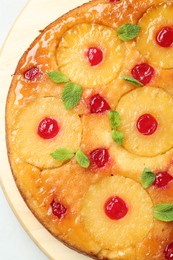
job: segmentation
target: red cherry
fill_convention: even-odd
[[[87,56],[91,66],[95,66],[102,62],[103,58],[103,53],[101,49],[96,47],[90,47],[87,52]]]
[[[109,0],[109,2],[119,2],[121,0]]]
[[[59,131],[59,127],[57,121],[54,119],[50,117],[48,117],[44,118],[39,124],[38,127],[37,132],[40,137],[44,139],[49,139],[53,138],[57,135]]]
[[[31,81],[34,81],[41,73],[37,67],[33,67],[31,68],[24,73],[24,78]]]
[[[122,218],[127,214],[128,210],[128,208],[125,202],[121,198],[117,196],[112,196],[114,197],[110,197],[106,202],[104,206],[104,210],[106,215],[111,219],[114,220],[118,220]]]
[[[136,126],[139,132],[144,135],[151,135],[156,131],[158,124],[156,120],[152,115],[148,114],[145,114],[141,115],[137,121]]]
[[[131,71],[132,76],[137,80],[141,82],[141,83],[145,85],[149,83],[151,80],[154,74],[154,68],[149,65],[150,64],[144,63],[140,63],[142,64],[137,64]]]
[[[100,148],[93,150],[89,155],[90,163],[91,167],[96,168],[100,168],[104,167],[109,160],[110,157],[107,149],[101,148]]]
[[[67,208],[58,201],[53,200],[51,204],[50,204],[52,208],[52,213],[60,219],[62,219],[65,215],[67,211]]]
[[[107,111],[105,110],[110,110],[110,107],[106,100],[98,94],[97,94],[93,96],[92,96],[90,100],[90,113],[101,113]]]
[[[173,258],[173,242],[171,242],[171,243],[167,245],[164,251],[164,255],[165,259],[170,260],[172,260]]]
[[[172,47],[173,45],[173,27],[167,26],[166,26],[162,28],[157,32],[156,37],[156,41],[158,45],[165,48],[170,47]]]
[[[173,177],[167,172],[166,171],[162,172],[158,172],[156,175],[155,181],[154,181],[153,185],[159,188],[166,186],[171,180],[172,182]]]

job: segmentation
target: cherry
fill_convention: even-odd
[[[158,45],[165,48],[170,47],[172,47],[173,45],[173,27],[167,26],[166,26],[162,28],[157,32],[156,37],[156,41]]]
[[[88,50],[86,55],[87,55],[89,61],[91,66],[95,66],[102,62],[103,58],[103,53],[101,49],[96,47],[90,47]]]
[[[156,131],[158,124],[156,120],[152,115],[148,114],[145,114],[141,115],[137,121],[136,126],[139,132],[144,135],[151,135]]]
[[[173,258],[173,242],[170,242],[172,243],[168,244],[164,250],[164,255],[165,259],[170,260],[172,260]]]
[[[37,67],[33,67],[29,69],[30,70],[25,71],[24,76],[25,79],[32,81],[34,81],[41,73]]]
[[[60,219],[64,217],[67,211],[67,208],[58,201],[53,200],[51,204],[50,204],[52,208],[52,213]]]
[[[159,188],[166,186],[173,178],[168,172],[164,171],[165,172],[158,172],[156,175],[155,181],[154,181],[153,185]]]
[[[148,84],[151,80],[154,74],[154,68],[149,65],[150,64],[144,63],[140,63],[142,64],[137,64],[131,71],[132,76],[137,80],[139,81],[144,85]]]
[[[107,111],[105,110],[110,110],[110,107],[106,100],[98,94],[97,94],[93,96],[92,96],[90,100],[90,113],[101,113]]]
[[[109,0],[109,2],[119,2],[121,0]]]
[[[107,149],[103,148],[98,148],[94,150],[89,154],[90,163],[91,167],[96,168],[100,168],[104,167],[107,162],[108,162],[110,157]]]
[[[106,202],[104,206],[104,210],[106,215],[111,219],[114,220],[118,220],[122,218],[127,214],[128,210],[128,208],[125,202],[121,198],[117,196],[112,196],[114,197],[110,197]]]
[[[53,138],[57,135],[59,131],[59,127],[57,121],[54,119],[50,117],[48,117],[44,118],[39,124],[38,127],[37,132],[40,137],[44,139],[49,139]]]

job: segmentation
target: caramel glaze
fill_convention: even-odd
[[[151,5],[162,3],[164,0],[151,0],[147,1],[137,0],[124,0],[114,3],[109,3],[108,0],[94,0],[69,12],[45,28],[24,54],[18,64],[10,87],[7,101],[6,114],[7,142],[10,162],[14,177],[20,191],[30,209],[40,221],[53,235],[57,237],[69,246],[86,253],[99,259],[156,259],[160,260],[163,259],[163,252],[165,245],[173,240],[173,228],[172,224],[161,223],[155,220],[153,224],[153,227],[147,237],[141,243],[123,251],[121,248],[115,250],[115,254],[95,243],[87,232],[83,228],[80,218],[81,201],[85,192],[91,184],[108,175],[115,174],[115,171],[126,176],[128,172],[116,164],[116,156],[112,156],[111,162],[107,169],[106,167],[100,172],[91,172],[78,166],[74,160],[59,168],[53,169],[40,169],[24,162],[19,158],[13,149],[11,132],[18,112],[30,102],[38,97],[44,97],[49,96],[58,97],[61,95],[63,84],[56,84],[51,81],[46,73],[53,70],[60,70],[56,61],[56,49],[64,33],[70,28],[77,24],[86,23],[95,23],[116,29],[121,25],[125,23],[137,23],[144,13]],[[107,96],[107,100],[114,110],[121,96],[135,87],[125,82],[119,77],[104,86],[99,86],[95,89],[85,89],[79,105],[73,111],[81,116],[88,113],[88,109],[86,105],[87,99],[90,95],[99,92],[104,96]],[[145,62],[145,58],[136,50],[135,40],[128,42],[124,42],[125,56],[120,75],[127,74],[136,63]],[[172,85],[171,81],[173,76],[173,70],[163,70],[159,68],[155,68],[156,74],[150,85],[162,87],[171,94],[173,94]],[[171,182],[168,187],[161,195],[159,191],[152,187],[149,189],[149,193],[154,203],[160,202],[159,198],[165,202],[172,201],[173,191],[173,185]],[[67,217],[62,220],[57,219],[51,212],[50,203],[56,198],[60,199],[68,208],[68,212]],[[40,76],[32,82],[28,82],[24,77],[24,72],[34,66],[38,67],[41,72]],[[173,153],[172,150],[167,158],[167,168],[172,169],[168,165],[172,157]],[[109,141],[107,146],[111,154],[112,141]],[[136,173],[134,179],[139,182],[139,178]],[[89,137],[86,135],[82,141],[83,143]],[[72,192],[71,187],[76,187],[75,192]],[[84,150],[88,151],[86,146],[83,146]]]

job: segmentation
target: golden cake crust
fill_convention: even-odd
[[[154,6],[165,6],[173,8],[173,2],[164,0],[151,0],[147,1],[123,0],[112,2],[105,0],[93,0],[73,10],[59,18],[43,30],[23,55],[18,64],[9,90],[6,107],[6,124],[8,155],[14,179],[26,203],[36,217],[52,235],[74,249],[97,259],[115,260],[120,259],[129,260],[137,259],[141,260],[150,259],[162,260],[165,247],[173,240],[173,223],[165,223],[157,220],[152,217],[146,221],[149,228],[139,240],[140,235],[136,233],[137,242],[127,243],[126,247],[103,243],[97,238],[97,234],[88,231],[87,214],[85,218],[82,213],[89,208],[84,208],[88,192],[93,189],[92,193],[95,194],[95,189],[102,183],[109,183],[111,177],[121,176],[122,181],[120,181],[123,191],[123,181],[129,185],[134,182],[136,187],[140,186],[139,190],[144,189],[141,185],[141,175],[144,168],[148,168],[155,173],[162,171],[166,171],[173,176],[172,167],[173,149],[171,141],[162,149],[153,152],[143,149],[139,151],[138,147],[134,149],[134,135],[130,144],[117,145],[113,140],[111,134],[112,129],[109,118],[109,112],[91,114],[89,110],[89,103],[90,97],[99,93],[110,104],[110,109],[119,111],[123,116],[122,100],[128,100],[128,95],[138,92],[144,88],[160,93],[164,92],[167,98],[165,102],[169,101],[173,94],[173,69],[151,63],[155,70],[154,76],[149,84],[138,91],[134,85],[124,80],[122,75],[129,75],[129,71],[137,64],[149,62],[139,38],[122,42],[115,33],[122,24],[143,24],[143,15]],[[91,40],[94,34],[94,30],[106,31],[105,47],[108,39],[116,38],[118,56],[114,55],[119,63],[117,67],[112,66],[112,60],[106,65],[113,70],[113,76],[98,77],[95,83],[90,84],[90,77],[86,73],[88,64],[81,68],[81,78],[88,77],[87,80],[82,81],[72,77],[75,69],[68,76],[69,80],[81,85],[84,84],[81,99],[75,107],[67,111],[63,106],[61,98],[65,83],[54,83],[47,74],[52,71],[60,71],[64,73],[70,68],[69,63],[66,69],[62,69],[64,56],[56,57],[65,48],[69,48],[69,35],[73,34],[75,46],[75,33],[77,32],[80,39],[80,29],[90,33],[92,27],[93,33]],[[72,149],[74,153],[80,148],[89,157],[92,151],[98,148],[105,149],[109,152],[109,162],[106,166],[99,169],[91,166],[84,168],[77,164],[76,157],[61,163],[50,157],[50,153],[62,146]],[[36,131],[36,118],[41,120],[42,116],[55,116],[57,106],[57,115],[61,113],[60,126],[60,132],[62,129],[62,137],[56,144],[56,139],[38,141],[37,132],[32,137],[32,131]],[[171,203],[173,196],[173,182],[170,182],[167,187],[161,191],[153,186],[144,191],[150,208],[159,203]],[[51,204],[57,200],[68,209],[64,218],[59,218],[53,214]],[[37,68],[39,72],[35,80],[29,80],[24,77],[25,73],[32,68]],[[173,123],[173,110],[166,113],[166,109],[172,107],[166,104],[164,113],[168,114],[168,124]],[[123,120],[130,120],[127,115],[128,109],[127,105],[127,111],[122,119],[121,129],[128,135],[128,125],[123,127]],[[166,141],[166,126],[160,126]],[[150,139],[156,146],[157,138]],[[50,113],[48,114],[45,104],[48,104]],[[146,142],[139,135],[140,143]],[[102,64],[102,74],[106,67]],[[148,144],[149,149],[152,149],[152,144]],[[47,143],[49,146],[48,153],[46,149]],[[73,55],[72,50],[67,55]],[[63,126],[63,116],[66,120]],[[35,145],[30,144],[30,139]],[[80,67],[80,61],[76,66]],[[88,73],[92,73],[91,67]],[[51,112],[51,106],[55,108]],[[145,98],[143,92],[141,96]],[[99,32],[96,38],[100,36]],[[72,63],[72,67],[76,65]]]

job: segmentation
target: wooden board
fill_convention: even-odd
[[[5,106],[6,98],[12,77],[11,76],[14,72],[18,61],[22,55],[24,51],[28,48],[30,44],[39,33],[39,31],[45,27],[51,22],[68,11],[87,1],[85,0],[75,0],[66,2],[62,0],[30,0],[28,2],[16,21],[9,34],[1,52],[0,57],[0,124],[1,122],[0,132],[0,182],[6,196],[12,209],[22,225],[35,242],[49,258],[59,260],[85,260],[89,258],[78,253],[68,248],[54,238],[37,220],[32,214],[26,205],[19,192],[14,182],[8,161],[6,149],[5,136]]]

